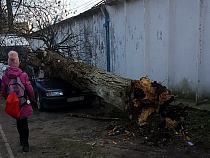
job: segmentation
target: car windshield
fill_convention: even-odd
[[[46,79],[51,77],[50,74],[45,72],[44,70],[37,68],[36,68],[28,65],[24,67],[23,71],[26,72],[31,79],[34,78],[34,79],[41,80]]]
[[[43,70],[37,70],[39,71],[35,72],[35,76],[37,80],[43,80],[44,79],[45,80],[50,78],[52,77],[48,74],[50,73],[47,73]]]

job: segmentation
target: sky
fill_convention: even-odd
[[[72,11],[72,15],[76,15],[89,9],[98,3],[102,1],[100,0],[70,0],[70,10]]]

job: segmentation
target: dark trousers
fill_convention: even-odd
[[[22,145],[28,145],[29,143],[28,144],[29,131],[27,118],[22,118],[24,119],[17,119],[17,129],[19,134],[20,142]]]

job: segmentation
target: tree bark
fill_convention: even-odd
[[[85,89],[89,90],[96,95],[104,99],[105,102],[110,103],[114,105],[118,108],[122,110],[126,107],[126,102],[128,99],[126,92],[127,86],[128,88],[131,83],[131,79],[126,79],[105,71],[99,69],[95,67],[91,67],[84,64],[85,63],[78,62],[74,62],[64,58],[56,53],[52,52],[47,53],[47,54],[40,57],[40,53],[38,59],[32,58],[34,59],[29,59],[30,57],[29,55],[28,61],[35,61],[36,63],[29,63],[31,64],[38,67],[41,65],[42,69],[47,72],[49,72],[51,76],[65,80],[69,83],[81,89]]]
[[[152,82],[147,78],[144,77],[139,80],[133,80],[121,77],[106,71],[98,69],[97,67],[92,67],[88,66],[83,63],[79,62],[74,62],[64,58],[58,54],[54,52],[48,52],[44,51],[36,54],[30,54],[27,59],[28,63],[33,66],[40,67],[46,72],[50,73],[51,76],[55,77],[60,78],[77,87],[83,89],[89,90],[93,93],[101,98],[106,102],[116,107],[121,110],[129,113],[130,118],[138,122],[138,124],[143,125],[147,121],[148,117],[155,113],[161,112],[165,105],[170,103],[173,99],[173,97],[168,89],[160,84],[156,82]]]
[[[12,1],[10,0],[6,0],[8,15],[8,27],[10,34],[13,30],[13,16],[12,5]]]

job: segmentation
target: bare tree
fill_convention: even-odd
[[[1,6],[2,10],[6,13],[7,21],[6,23],[10,23],[6,28],[3,36],[7,37],[9,33],[27,39],[28,41],[32,41],[36,40],[40,43],[39,49],[45,50],[49,50],[57,52],[60,54],[64,55],[69,58],[72,58],[80,60],[81,53],[84,56],[85,53],[90,52],[90,44],[84,36],[89,36],[87,31],[83,30],[73,30],[69,27],[68,30],[62,31],[62,36],[60,36],[61,32],[58,28],[57,22],[59,22],[68,17],[73,11],[69,10],[71,3],[67,0],[23,0],[8,0],[6,4],[5,1],[1,1]],[[5,21],[3,23],[4,25],[0,25],[5,27]],[[13,31],[8,31],[11,27]],[[1,42],[0,45],[2,46],[4,42]]]
[[[23,1],[19,0],[17,1],[12,1],[12,6],[14,9],[13,15],[14,27],[14,33],[19,36],[25,38],[29,40],[38,40],[43,45],[40,45],[40,49],[51,50],[59,53],[69,55],[67,56],[71,58],[72,55],[71,52],[78,52],[78,47],[81,51],[81,46],[88,47],[89,45],[87,41],[83,41],[84,30],[76,30],[72,31],[71,28],[62,33],[62,38],[58,38],[59,32],[58,26],[56,23],[68,17],[70,13],[67,9],[69,6],[68,0],[52,0],[54,1],[48,0],[49,1],[41,0],[27,0]],[[8,13],[12,13],[11,12],[7,6]],[[10,4],[11,0],[7,2]],[[87,44],[80,44],[85,42]]]
[[[12,0],[6,0],[7,9],[8,17],[8,24],[9,32],[12,32],[13,30],[13,15],[12,4]]]
[[[4,33],[8,31],[8,23],[7,25],[8,21],[8,20],[6,12],[7,8],[6,10],[6,5],[3,5],[3,0],[0,0],[0,33]]]

